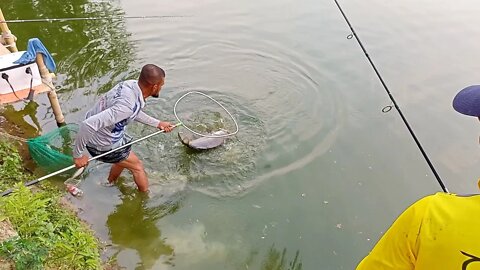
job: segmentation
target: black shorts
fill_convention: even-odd
[[[129,155],[131,150],[131,145],[128,146],[123,148],[106,155],[97,159],[98,160],[107,163],[117,163],[122,161],[128,158]],[[109,151],[100,151],[94,148],[87,145],[86,148],[92,157],[94,157],[107,152]],[[130,142],[131,140],[124,137],[122,145],[124,145]]]

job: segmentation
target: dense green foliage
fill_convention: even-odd
[[[31,238],[24,239],[18,237],[4,242],[0,244],[0,254],[4,255],[9,259],[15,262],[16,269],[30,269],[32,270],[43,269],[43,262],[46,258],[47,252],[46,248],[40,243]]]
[[[82,224],[74,214],[64,209],[58,203],[59,195],[51,191],[43,191],[33,192],[19,183],[15,185],[15,191],[9,196],[0,198],[0,215],[7,217],[17,231],[19,236],[4,242],[0,244],[0,255],[15,262],[16,269],[41,269],[45,268],[64,269],[100,269],[100,259],[98,242],[91,232]],[[0,166],[0,182],[4,185],[10,184],[14,181],[25,180],[29,177],[22,172],[22,162],[15,148],[4,142],[0,142],[1,161]]]
[[[0,143],[0,190],[3,191],[10,187],[15,183],[26,180],[27,176],[23,171],[22,160],[18,152],[15,147],[11,144],[4,141]]]

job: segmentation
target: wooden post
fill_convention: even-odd
[[[16,46],[15,37],[11,32],[9,29],[3,14],[0,8],[0,27],[2,34],[2,36],[7,46],[7,47],[10,51],[11,52],[17,52],[18,50]]]
[[[53,74],[49,72],[45,64],[43,59],[43,55],[37,52],[36,57],[36,62],[40,72],[42,79],[43,83],[47,84],[51,90],[47,94],[52,107],[52,108],[58,127],[66,125],[64,117],[61,109],[55,89],[52,82]]]

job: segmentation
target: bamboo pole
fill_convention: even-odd
[[[39,69],[42,80],[51,90],[49,91],[47,95],[49,99],[58,127],[66,125],[64,117],[61,109],[55,89],[52,82],[53,74],[49,72],[44,62],[42,54],[38,53],[36,55],[36,62]]]
[[[5,42],[10,52],[17,52],[18,50],[16,46],[16,39],[14,35],[10,31],[6,22],[4,22],[5,20],[4,16],[0,8],[0,21],[2,21],[2,23],[0,23],[0,27],[2,34],[3,39]]]

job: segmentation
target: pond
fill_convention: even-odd
[[[54,56],[58,67],[56,82],[59,98],[67,123],[78,123],[99,96],[121,80],[136,79],[142,66],[147,63],[156,63],[167,71],[166,83],[159,99],[149,100],[144,111],[160,119],[174,122],[173,105],[180,96],[191,90],[207,92],[227,107],[238,121],[241,131],[219,148],[206,152],[191,152],[179,142],[176,132],[161,134],[132,147],[144,162],[152,189],[148,197],[137,194],[130,174],[125,173],[117,186],[108,189],[98,184],[107,177],[109,165],[97,162],[90,164],[80,186],[85,192],[84,198],[72,200],[100,237],[109,243],[109,255],[116,255],[120,266],[133,269],[353,269],[403,209],[420,197],[442,190],[396,110],[381,112],[391,101],[355,39],[347,39],[350,31],[333,0],[289,0],[237,1],[229,0],[175,1],[153,0],[122,1],[52,0],[3,3],[2,8],[7,19],[85,17],[109,17],[104,20],[90,20],[10,24],[11,31],[19,38],[18,47],[24,50],[27,38],[39,37]],[[339,1],[365,47],[446,186],[454,193],[475,193],[478,161],[478,121],[455,113],[451,106],[452,97],[462,88],[478,83],[479,55],[477,38],[480,33],[477,1],[360,1]],[[25,113],[22,103],[9,108],[35,130],[46,132],[57,127],[46,96],[38,96],[34,112]],[[138,138],[154,132],[150,127],[132,123],[128,133]],[[135,19],[128,16],[172,16],[161,18]],[[190,105],[192,113],[202,106]],[[52,179],[60,184],[65,179]]]

